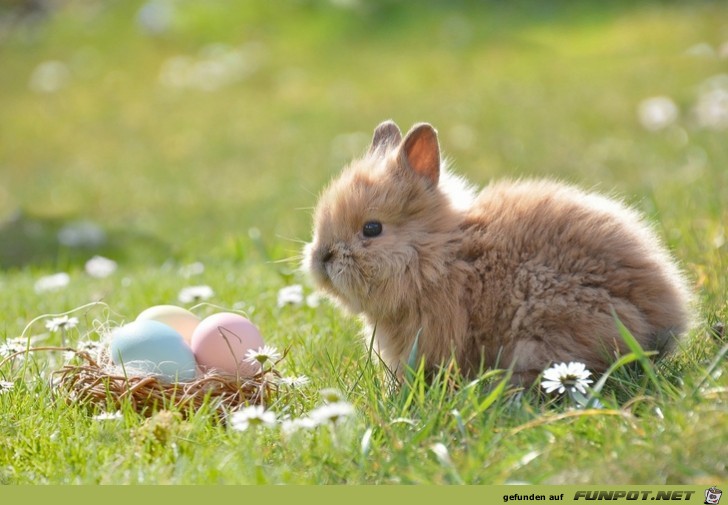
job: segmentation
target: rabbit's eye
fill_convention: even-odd
[[[365,237],[375,237],[381,234],[383,229],[381,222],[377,221],[368,221],[363,226],[363,233]]]

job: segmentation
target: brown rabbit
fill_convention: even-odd
[[[324,190],[316,209],[313,241],[305,249],[304,265],[320,288],[351,312],[363,314],[368,337],[376,327],[375,342],[381,357],[390,368],[400,374],[419,333],[418,350],[430,370],[454,357],[464,374],[474,374],[485,367],[513,367],[515,381],[532,381],[553,362],[582,361],[593,373],[603,372],[614,358],[627,350],[614,321],[614,312],[646,350],[668,351],[687,328],[689,293],[682,275],[657,236],[639,214],[614,200],[552,181],[507,181],[491,183],[477,197],[466,184],[443,169],[436,131],[428,124],[417,124],[403,137],[394,122],[387,121],[377,126],[368,154],[352,163]]]

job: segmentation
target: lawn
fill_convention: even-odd
[[[347,483],[717,484],[727,480],[728,414],[727,338],[717,328],[728,319],[728,142],[728,4],[721,2],[651,2],[312,0],[229,2],[68,0],[44,11],[24,11],[20,0],[0,5],[0,347],[21,338],[35,346],[60,346],[62,333],[48,330],[46,323],[64,313],[79,320],[63,339],[72,345],[99,339],[107,329],[128,322],[152,304],[179,304],[202,316],[225,310],[244,312],[260,329],[267,344],[289,352],[278,366],[287,377],[307,376],[309,384],[282,390],[270,406],[278,422],[239,431],[217,421],[206,407],[185,418],[172,407],[145,419],[127,404],[109,418],[57,395],[49,380],[66,359],[60,351],[38,351],[0,365],[0,483],[342,484]],[[597,395],[600,408],[578,408],[568,399],[505,387],[497,370],[469,383],[446,371],[427,385],[415,369],[404,388],[390,387],[384,370],[359,337],[359,323],[326,301],[279,304],[280,289],[300,284],[305,299],[314,289],[299,267],[302,244],[311,238],[311,210],[321,189],[349,159],[365,150],[375,125],[390,117],[406,129],[418,120],[433,123],[454,169],[480,186],[497,177],[552,177],[619,196],[648,215],[690,278],[696,294],[695,326],[675,355],[652,366],[636,349],[631,365],[616,368]],[[353,411],[336,422],[290,432],[281,421],[302,418],[321,406],[329,389],[336,389]],[[114,260],[116,268],[100,274],[87,265],[95,255]],[[209,286],[210,296],[179,300],[184,288]]]

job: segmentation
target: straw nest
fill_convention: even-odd
[[[93,357],[89,352],[66,347],[45,347],[30,349],[16,355],[45,350],[66,351],[73,352],[78,359],[73,363],[68,363],[52,374],[55,393],[69,403],[85,405],[107,411],[120,408],[127,401],[135,411],[146,416],[152,415],[155,411],[174,407],[185,416],[205,406],[221,415],[243,405],[267,405],[278,392],[278,381],[280,374],[275,368],[285,355],[272,366],[251,377],[241,377],[213,372],[206,373],[189,382],[169,382],[155,375],[128,375],[111,363],[107,353],[101,352],[98,357]]]

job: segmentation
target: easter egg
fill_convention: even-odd
[[[158,321],[150,320],[144,320],[133,322],[115,329],[112,334],[110,352],[114,364],[123,366],[127,373],[132,375],[136,372],[157,375],[166,380],[175,382],[190,381],[196,377],[196,363],[194,355],[180,334],[172,328]]]
[[[191,348],[200,367],[207,370],[216,370],[245,377],[251,377],[259,371],[260,364],[245,362],[245,356],[249,349],[258,349],[263,346],[263,339],[257,328],[245,317],[232,313],[217,313],[202,320],[192,333]]]
[[[191,312],[183,308],[172,305],[157,305],[149,308],[140,313],[137,318],[136,321],[151,320],[158,321],[167,325],[179,332],[186,342],[190,343],[193,331],[200,322],[200,318]]]

